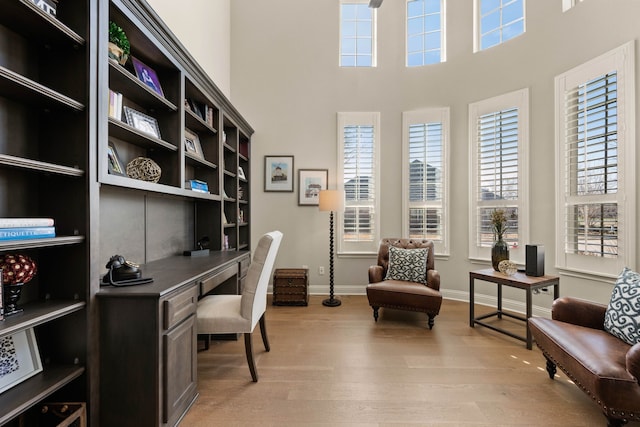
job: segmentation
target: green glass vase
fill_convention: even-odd
[[[495,241],[491,251],[491,255],[492,265],[495,271],[499,271],[498,265],[501,261],[509,259],[509,247],[507,243],[503,239],[500,235],[496,241]]]

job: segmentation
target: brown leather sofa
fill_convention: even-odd
[[[428,325],[430,329],[434,327],[434,319],[439,313],[442,302],[442,295],[440,291],[440,274],[434,269],[434,245],[432,241],[420,239],[384,238],[380,242],[377,265],[370,266],[368,271],[369,283],[366,289],[369,303],[373,310],[374,320],[378,320],[378,312],[380,307],[427,313],[428,318]],[[399,280],[384,280],[389,266],[389,245],[405,249],[428,248],[426,275],[426,285],[421,283]]]
[[[554,301],[552,308],[552,319],[533,317],[529,319],[529,326],[536,343],[543,353],[547,361],[546,367],[551,380],[555,375],[557,366],[601,408],[608,422],[607,426],[621,426],[630,421],[640,421],[640,386],[638,382],[640,375],[640,343],[632,346],[604,330],[604,320],[607,306],[571,297],[563,297]]]

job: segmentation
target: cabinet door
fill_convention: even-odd
[[[196,396],[197,378],[197,349],[196,342],[197,338],[196,323],[196,318],[194,314],[163,336],[163,357],[164,361],[163,374],[163,422],[173,426],[178,421],[194,400]]]

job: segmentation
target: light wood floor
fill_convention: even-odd
[[[467,303],[445,300],[432,331],[426,325],[426,315],[382,309],[379,321],[375,324],[365,296],[340,297],[343,303],[339,308],[321,306],[321,297],[312,296],[308,307],[267,307],[267,325],[271,351],[265,353],[258,329],[254,333],[253,339],[259,382],[253,383],[246,363],[243,340],[212,343],[210,350],[198,352],[199,397],[182,422],[180,427],[221,426],[574,426],[606,426],[605,419],[595,404],[560,372],[552,382],[544,369],[545,361],[539,349],[527,350],[523,342],[481,327],[469,328]],[[501,326],[506,325],[518,333],[524,333],[524,323],[514,320],[502,320]],[[475,314],[492,311],[489,307],[477,306]]]

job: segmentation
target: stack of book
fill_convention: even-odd
[[[54,220],[50,218],[0,218],[0,241],[20,240],[33,239],[51,238],[56,236],[54,224]]]
[[[109,89],[109,116],[118,120],[122,120],[123,102],[123,96],[121,93],[113,91],[114,90]]]

